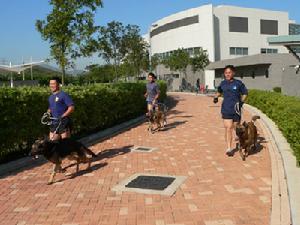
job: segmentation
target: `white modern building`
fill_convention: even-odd
[[[221,5],[216,7],[210,4],[194,8],[171,15],[154,22],[151,26],[148,34],[143,37],[149,41],[150,47],[150,56],[157,54],[162,58],[179,48],[184,48],[192,55],[194,50],[200,47],[207,51],[211,62],[239,57],[249,55],[275,53],[288,53],[285,47],[279,46],[274,47],[269,45],[267,40],[269,36],[286,35],[290,34],[295,30],[299,30],[299,26],[295,22],[290,20],[288,12],[273,11],[261,9],[247,8]],[[213,89],[215,80],[214,71],[206,71],[202,76],[202,81],[209,89]],[[170,77],[171,72],[164,68],[160,67],[157,72],[160,77]],[[195,79],[189,82],[194,83]],[[177,74],[176,79],[180,79]]]

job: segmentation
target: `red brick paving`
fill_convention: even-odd
[[[50,186],[46,185],[52,165],[48,163],[32,169],[23,171],[0,180],[0,224],[7,225],[17,224],[22,225],[101,225],[164,225],[171,224],[198,225],[269,225],[271,205],[271,168],[269,154],[265,146],[260,153],[250,156],[244,163],[238,154],[231,158],[226,157],[224,153],[225,148],[223,124],[219,114],[220,108],[214,105],[211,98],[189,95],[171,94],[179,102],[170,112],[169,119],[170,129],[154,134],[148,134],[146,123],[92,147],[92,150],[98,153],[103,152],[106,157],[92,164],[93,171],[84,171],[85,165],[80,166],[81,170],[80,174],[71,179],[59,173],[56,178],[59,182]],[[188,176],[188,178],[172,197],[140,194],[129,192],[118,193],[111,191],[112,187],[122,180],[135,173],[141,172]],[[159,150],[149,153],[128,152],[125,147],[138,146],[158,147]],[[69,167],[68,172],[75,173],[75,167]],[[65,161],[65,166],[71,164]],[[246,112],[246,119],[250,117]]]

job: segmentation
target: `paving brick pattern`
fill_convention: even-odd
[[[93,151],[101,155],[92,165],[91,171],[84,171],[86,165],[81,165],[79,174],[73,175],[76,169],[74,165],[67,169],[67,176],[59,173],[56,178],[58,182],[50,186],[46,184],[52,167],[49,162],[41,166],[9,175],[0,180],[0,225],[18,225],[121,225],[173,225],[177,224],[194,225],[269,225],[271,205],[271,168],[268,150],[263,142],[261,151],[250,156],[244,163],[238,154],[229,159],[224,153],[225,148],[223,123],[220,117],[220,105],[214,105],[211,98],[189,95],[171,94],[178,104],[170,110],[169,125],[166,130],[153,134],[148,133],[146,123],[103,142],[91,147]],[[127,192],[115,192],[110,189],[118,183],[133,174],[143,172],[156,174],[168,174],[188,177],[172,197],[157,195],[150,195]],[[159,148],[159,150],[149,153],[127,151],[134,146],[146,146]],[[63,166],[67,166],[71,163],[66,161]],[[245,114],[245,118],[249,119],[251,115]],[[260,135],[264,135],[259,127]]]

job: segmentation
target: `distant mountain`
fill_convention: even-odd
[[[42,69],[49,70],[55,72],[60,72],[62,71],[58,68],[54,66],[48,64],[42,63],[44,64],[41,64],[34,67],[40,67]]]

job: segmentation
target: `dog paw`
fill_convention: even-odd
[[[48,181],[47,185],[51,185],[55,182],[52,181]]]

